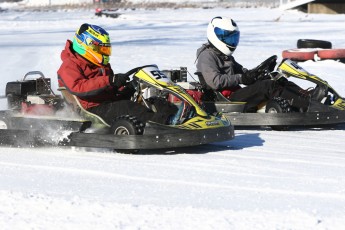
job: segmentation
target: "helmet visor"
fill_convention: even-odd
[[[231,31],[222,29],[215,26],[214,31],[218,39],[225,43],[227,45],[234,48],[238,46],[240,36],[240,32],[235,30],[236,31]]]
[[[110,56],[111,54],[111,44],[108,43],[104,44],[98,44],[95,42],[93,42],[93,43],[89,45],[92,49],[94,51],[100,54]]]

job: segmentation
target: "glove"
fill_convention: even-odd
[[[243,73],[241,79],[241,83],[245,85],[250,85],[254,83],[255,81],[256,83],[257,78],[257,74],[255,70],[255,69],[253,70],[249,70]]]
[[[109,80],[110,84],[118,88],[119,88],[125,85],[128,80],[130,80],[128,75],[127,74],[123,74],[119,73],[121,74],[116,74],[112,76],[109,76]]]

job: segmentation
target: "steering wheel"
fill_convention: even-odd
[[[277,56],[278,55],[273,55],[264,61],[254,69],[257,74],[258,77],[257,78],[258,80],[262,80],[270,78],[268,75],[268,74],[274,70],[276,64]]]
[[[134,76],[133,79],[127,82],[122,88],[122,89],[117,92],[119,94],[117,95],[127,96],[130,94],[135,94],[136,90],[137,91],[139,83],[137,79]],[[123,75],[130,76],[137,73],[139,70],[146,67],[154,66],[156,65],[143,65],[145,66],[136,67],[130,70]],[[137,100],[136,95],[133,95],[132,100]]]
[[[147,67],[155,67],[157,66],[152,64],[150,65],[146,65],[138,67],[136,67],[132,69],[125,73],[125,75],[129,76],[137,72],[141,69]]]

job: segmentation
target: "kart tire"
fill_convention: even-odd
[[[345,49],[325,49],[323,50],[319,50],[318,52],[318,56],[322,59],[344,59],[345,57]]]
[[[7,118],[3,118],[1,119],[0,120],[0,129],[10,129],[11,127],[10,128],[10,123],[8,119]]]
[[[317,50],[299,49],[291,49],[287,50],[284,50],[282,53],[282,57],[285,59],[290,59],[293,61],[302,61],[313,60],[315,59],[315,55],[317,55]]]
[[[134,116],[124,115],[126,116],[121,116],[115,119],[110,128],[111,133],[115,135],[142,135],[144,131],[144,124],[135,117]],[[134,154],[139,152],[141,150],[137,149],[115,149],[116,152],[128,154]]]
[[[289,103],[286,99],[279,97],[275,97],[273,98],[267,102],[265,112],[268,113],[289,113],[291,112],[291,108]],[[288,130],[288,126],[281,126],[277,125],[279,126],[271,126],[271,129],[274,130],[279,131],[283,131]]]
[[[314,48],[331,49],[332,47],[332,43],[328,41],[319,40],[307,39],[299,39],[297,42],[297,47],[298,49],[305,48]]]

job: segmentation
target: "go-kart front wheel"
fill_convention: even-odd
[[[121,116],[115,119],[110,129],[112,134],[117,135],[142,135],[144,130],[144,124],[137,119],[136,117],[127,115],[125,116]],[[139,152],[141,150],[137,149],[116,149],[116,152],[130,154],[134,154]]]
[[[275,97],[273,98],[267,102],[265,112],[268,113],[289,113],[291,112],[291,108],[289,103],[286,99],[279,97]],[[284,131],[288,129],[288,126],[271,126],[272,131],[273,130],[280,131]]]

